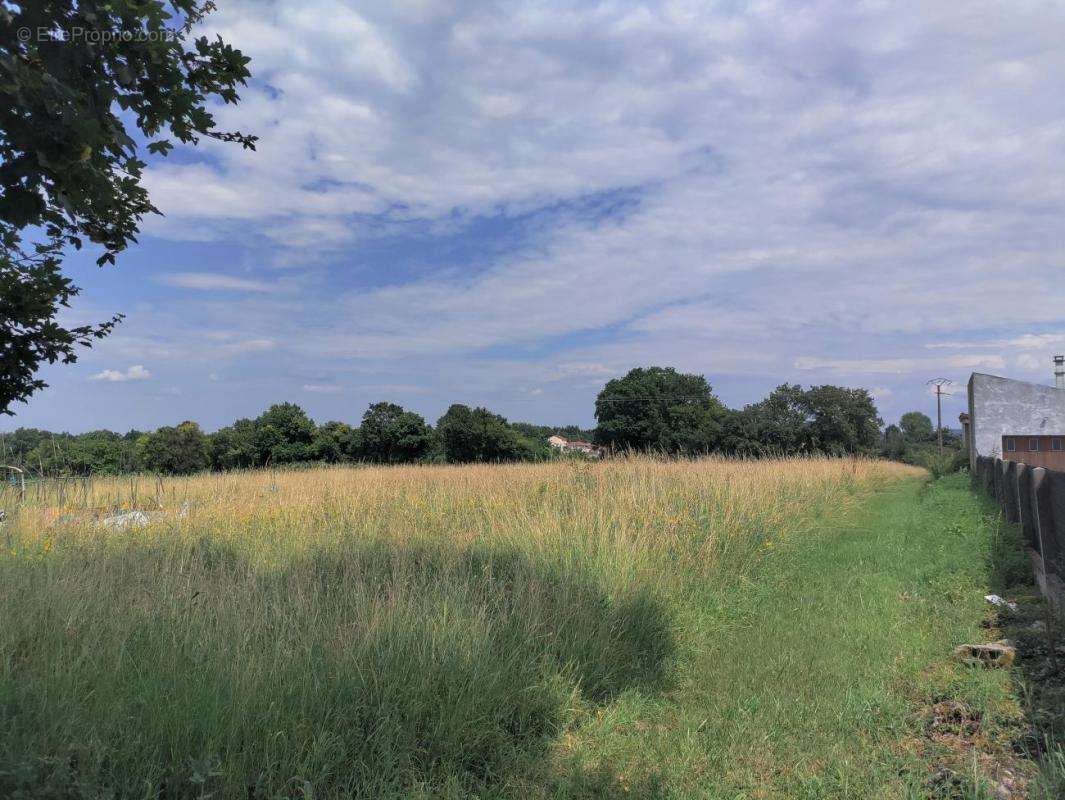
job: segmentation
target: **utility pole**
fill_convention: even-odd
[[[926,385],[934,386],[937,403],[937,427],[939,456],[943,457],[943,436],[942,419],[941,402],[943,396],[951,397],[951,393],[943,391],[943,387],[951,385],[954,382],[945,378],[938,378],[927,381]]]

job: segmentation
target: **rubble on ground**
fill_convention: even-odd
[[[955,655],[968,665],[1003,668],[1012,666],[1016,657],[1016,650],[1008,640],[1003,639],[995,642],[984,644],[963,644],[956,647],[954,651]]]
[[[148,515],[141,511],[136,510],[117,514],[113,514],[102,518],[99,523],[102,527],[116,530],[120,530],[131,527],[142,527],[148,524],[150,520]]]

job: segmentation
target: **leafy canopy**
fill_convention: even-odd
[[[674,454],[694,455],[710,452],[718,447],[726,409],[714,395],[706,378],[700,375],[678,373],[675,368],[652,367],[632,369],[626,376],[609,381],[596,399],[595,414],[597,420],[596,441],[617,450],[629,449]]]
[[[209,463],[208,440],[196,422],[186,421],[175,427],[163,427],[153,433],[143,435],[137,442],[138,457],[142,466],[150,471],[168,474],[187,474],[206,469]]]
[[[56,318],[80,291],[59,269],[64,249],[91,243],[103,248],[98,264],[114,263],[117,254],[135,241],[143,215],[157,212],[141,182],[144,166],[139,150],[165,155],[178,143],[195,144],[207,137],[255,148],[255,136],[217,130],[209,102],[237,103],[237,88],[249,78],[248,58],[221,40],[192,35],[193,28],[214,8],[211,0],[36,0],[25,2],[0,1],[0,412],[9,413],[12,402],[25,401],[45,383],[34,376],[42,363],[71,363],[77,359],[77,350],[108,334],[121,317],[96,325],[65,327]],[[34,242],[23,242],[27,231]]]
[[[730,453],[752,456],[782,456],[809,453],[837,455],[874,452],[880,440],[880,418],[874,402],[866,390],[827,385],[804,389],[798,385],[785,384],[776,388],[765,400],[731,413],[726,423],[724,449]]]
[[[471,409],[467,405],[455,404],[437,421],[437,433],[441,440],[447,461],[455,463],[486,462],[503,462],[535,459],[544,455],[534,442],[525,437],[509,425],[506,419],[482,407]]]
[[[423,417],[413,412],[406,411],[396,403],[380,402],[371,405],[365,413],[360,428],[362,456],[369,461],[384,463],[401,463],[417,461],[425,457],[433,445],[433,433]]]
[[[899,426],[905,439],[911,443],[931,442],[935,437],[935,433],[931,419],[924,413],[917,411],[912,411],[901,415]]]

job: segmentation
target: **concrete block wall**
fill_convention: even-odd
[[[972,482],[975,487],[993,497],[1008,521],[1021,524],[1026,542],[1030,548],[1040,555],[1046,573],[1065,579],[1065,472],[1029,466],[1016,462],[1010,462],[994,457],[979,456],[975,460]]]

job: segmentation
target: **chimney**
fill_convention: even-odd
[[[1059,389],[1065,389],[1065,356],[1061,355],[1057,355],[1052,358],[1055,366],[1055,386]]]

